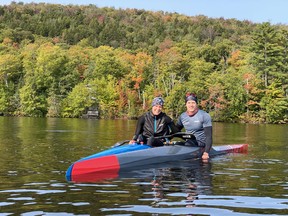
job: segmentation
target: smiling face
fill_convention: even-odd
[[[152,111],[153,115],[157,116],[158,115],[162,112],[163,107],[160,105],[156,105],[152,107]]]
[[[193,113],[198,109],[198,107],[197,103],[193,100],[190,100],[186,102],[186,106],[188,114]]]

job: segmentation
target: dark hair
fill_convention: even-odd
[[[187,103],[187,101],[192,100],[196,102],[197,103],[198,103],[198,99],[196,95],[196,94],[188,92],[187,92],[185,96],[185,103]]]

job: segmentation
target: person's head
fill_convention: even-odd
[[[198,108],[198,101],[197,96],[193,93],[188,92],[187,94],[186,92],[185,99],[186,107],[188,112],[192,112],[192,113],[196,111]]]
[[[153,115],[159,115],[162,111],[162,109],[164,105],[164,101],[162,97],[155,97],[152,102],[152,111]]]

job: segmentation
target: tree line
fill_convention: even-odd
[[[154,97],[160,95],[165,98],[165,112],[175,118],[185,109],[184,96],[186,91],[197,93],[200,107],[210,113],[214,121],[262,123],[288,123],[288,92],[287,88],[288,68],[288,25],[272,25],[268,22],[258,24],[247,21],[240,21],[233,19],[213,19],[203,16],[190,17],[175,13],[155,12],[133,9],[99,8],[95,5],[83,6],[47,4],[34,4],[12,3],[9,5],[0,7],[0,112],[5,115],[48,117],[80,117],[91,108],[99,110],[100,118],[135,118],[151,107],[151,102]]]

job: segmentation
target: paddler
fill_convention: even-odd
[[[173,133],[178,132],[178,130],[175,125],[172,119],[163,112],[162,111],[164,105],[164,101],[162,97],[155,97],[152,102],[152,106],[151,111],[149,111],[140,116],[138,120],[134,136],[130,142],[130,144],[133,143],[137,142],[143,144],[145,143],[151,146],[163,146],[165,143],[170,141],[164,138],[160,139],[154,137],[156,137],[165,136]]]
[[[209,152],[212,146],[212,123],[211,116],[206,112],[200,109],[199,110],[197,97],[195,94],[188,92],[185,96],[186,111],[181,114],[178,119],[176,123],[176,127],[180,130],[185,127],[186,132],[193,133],[197,140],[186,140],[185,145],[190,146],[194,146],[205,147],[202,156],[203,161],[209,159]]]

